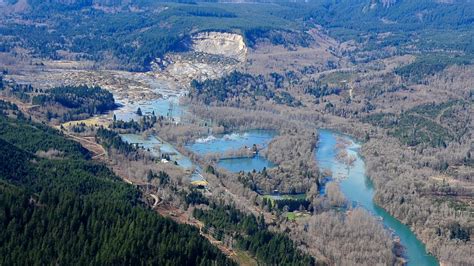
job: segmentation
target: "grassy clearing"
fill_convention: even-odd
[[[284,195],[279,195],[280,199],[289,200],[300,200],[306,199],[306,194],[296,194],[294,195],[286,194]],[[263,198],[264,198],[271,201],[273,206],[275,200],[279,200],[275,198],[277,196],[271,195],[264,195]]]
[[[307,200],[306,199],[306,194],[299,194],[295,195],[280,195],[278,199],[276,196],[270,195],[265,195],[263,196],[265,200],[266,200],[270,203],[272,208],[278,208],[279,210],[283,210],[281,202],[289,207],[288,211],[284,213],[284,215],[288,220],[293,221],[299,218],[306,217],[309,215],[306,211],[298,211],[298,209],[287,201],[294,201],[294,203],[299,204],[298,202]]]
[[[336,86],[341,87],[345,85],[346,83],[350,82],[356,77],[354,73],[350,72],[335,72],[322,76],[319,80],[322,84],[326,84],[329,86]]]
[[[236,250],[236,255],[233,257],[239,265],[243,265],[254,266],[258,265],[258,262],[247,252],[240,250]]]
[[[200,181],[193,181],[190,183],[194,186],[207,186],[208,184],[208,182],[203,180],[198,180]]]
[[[285,217],[290,221],[294,221],[300,218],[302,218],[310,216],[310,214],[306,212],[295,211],[293,212],[289,212],[285,214]]]
[[[288,212],[290,213],[286,213],[286,218],[291,221],[292,221],[296,220],[296,216],[295,212]]]
[[[294,195],[282,195],[282,198],[285,199],[306,199],[306,194],[298,194]]]
[[[74,121],[67,122],[62,124],[62,125],[64,128],[68,128],[74,126],[81,125],[79,124],[84,124],[87,126],[102,126],[106,128],[111,124],[111,119],[107,116],[99,116],[97,117],[92,117],[87,119]]]

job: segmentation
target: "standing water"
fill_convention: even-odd
[[[161,116],[166,117],[170,117],[176,120],[180,119],[183,113],[183,109],[179,104],[179,97],[169,97],[167,98],[161,98],[147,101],[143,101],[131,103],[126,103],[118,101],[118,103],[122,105],[122,107],[114,111],[114,114],[118,120],[129,121],[131,120],[140,121],[140,116],[136,114],[139,107],[143,115],[150,115],[154,113],[157,117]]]
[[[195,153],[203,155],[213,153],[224,153],[233,150],[237,150],[244,147],[251,148],[254,144],[260,147],[265,147],[276,134],[276,132],[268,130],[251,130],[241,133],[234,133],[222,135],[212,136],[196,140],[195,142],[186,147]],[[218,166],[232,172],[238,172],[242,171],[246,172],[250,172],[254,170],[260,171],[264,168],[274,167],[274,164],[258,154],[252,157],[226,158],[218,161]]]
[[[375,191],[372,183],[365,173],[365,164],[358,152],[359,146],[350,138],[346,136],[338,134],[328,130],[320,130],[318,147],[316,155],[316,159],[319,165],[322,170],[330,170],[335,178],[346,176],[340,183],[341,190],[349,201],[356,203],[364,208],[374,215],[382,218],[384,225],[392,230],[400,239],[401,243],[405,249],[405,255],[408,260],[408,265],[439,265],[437,259],[426,252],[425,246],[406,225],[403,224],[375,203],[373,199]],[[353,165],[348,172],[346,166],[336,159],[336,138],[339,137],[352,144],[347,149],[348,154],[357,158]]]

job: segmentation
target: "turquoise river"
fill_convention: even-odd
[[[366,175],[364,162],[359,153],[360,145],[348,136],[329,130],[319,130],[319,142],[315,157],[321,170],[330,170],[332,176],[328,178],[329,182],[338,181],[342,191],[350,202],[367,210],[373,215],[381,218],[385,226],[397,236],[405,249],[405,256],[408,261],[408,265],[440,265],[435,257],[428,254],[423,243],[419,241],[411,230],[376,204],[373,199],[375,192],[372,182]],[[198,154],[221,153],[245,147],[250,147],[255,144],[261,147],[265,147],[277,132],[264,130],[253,130],[245,132],[223,135],[211,136],[199,140],[185,147]],[[121,135],[127,142],[139,143],[153,153],[166,152],[174,154],[173,158],[184,168],[192,168],[192,163],[187,157],[183,156],[171,145],[154,136],[147,139],[135,134]],[[231,172],[261,170],[265,167],[268,168],[276,166],[261,156],[257,155],[250,158],[233,158],[223,159],[218,162],[219,166]],[[349,169],[336,159],[336,138],[342,138],[350,144],[347,149],[348,153],[356,158],[354,165]],[[171,101],[177,102],[174,98],[162,100],[158,100],[146,105],[138,104],[144,112],[149,113],[153,111],[159,115],[166,115]],[[135,118],[134,111],[138,106],[128,106],[115,113],[119,119],[129,120]],[[173,117],[179,118],[182,114],[182,110],[177,103]],[[197,178],[193,174],[193,180]]]
[[[358,151],[360,146],[351,138],[345,135],[338,134],[332,131],[326,130],[319,130],[319,140],[316,158],[321,169],[327,169],[331,171],[334,177],[341,176],[346,177],[341,179],[340,184],[341,189],[348,200],[359,206],[364,208],[374,215],[382,218],[384,225],[396,235],[405,249],[405,256],[408,261],[408,265],[420,266],[423,265],[439,265],[437,259],[426,252],[425,246],[406,225],[403,224],[375,203],[373,199],[375,193],[373,185],[369,178],[366,175],[364,162]],[[342,138],[351,143],[347,150],[349,154],[355,156],[356,160],[353,166],[348,170],[346,166],[339,162],[336,158],[336,140],[338,137]]]

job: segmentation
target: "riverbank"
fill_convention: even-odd
[[[408,265],[439,265],[438,261],[432,256],[427,253],[425,246],[408,227],[400,222],[379,206],[374,201],[375,190],[371,180],[367,176],[365,170],[365,164],[359,153],[360,146],[352,139],[345,135],[338,134],[332,131],[324,130],[320,130],[320,140],[316,157],[321,168],[329,168],[334,175],[334,173],[348,176],[339,182],[341,190],[349,201],[353,203],[357,206],[361,206],[374,216],[381,217],[383,223],[388,229],[393,230],[394,234],[399,237],[401,245],[404,247]],[[349,168],[336,159],[336,140],[337,136],[343,138],[352,144],[345,150],[356,158],[353,166]]]
[[[400,235],[400,243],[406,247],[409,264],[416,265],[437,265],[430,262],[426,263],[422,260],[411,253],[420,253],[420,243],[408,229],[403,227],[403,225],[395,220],[389,214],[378,208],[373,202],[373,187],[358,187],[362,189],[358,194],[364,194],[369,196],[369,198],[361,198],[355,197],[351,191],[346,188],[355,185],[359,185],[362,177],[365,183],[365,172],[362,159],[358,153],[359,146],[350,145],[352,146],[346,151],[357,158],[352,169],[346,172],[347,167],[341,167],[341,162],[336,159],[336,154],[335,147],[332,147],[333,151],[330,152],[331,159],[326,162],[331,164],[326,166],[324,161],[318,161],[322,169],[331,169],[333,176],[341,176],[348,175],[347,179],[341,178],[336,178],[341,180],[341,188],[349,201],[354,202],[368,210],[371,214],[382,217],[385,225],[389,228],[394,228],[395,235]],[[232,148],[245,146],[246,140],[245,134],[240,135],[235,133],[223,136],[219,138],[204,138],[187,147],[201,156],[214,152],[220,153],[224,153]],[[219,160],[218,165],[232,172],[247,171],[251,171],[247,166],[252,166],[252,160],[259,157],[254,157],[250,158],[233,158],[225,160]],[[328,131],[321,130],[319,137],[321,142],[327,142],[331,145],[336,146],[335,140],[326,140],[325,137]],[[353,140],[344,135],[339,136],[354,144]],[[255,139],[251,139],[249,143],[247,143],[249,147],[256,143]],[[356,179],[350,178],[355,174]],[[358,180],[355,184],[353,180]],[[425,246],[421,246],[423,250]],[[413,239],[416,242],[412,243]]]

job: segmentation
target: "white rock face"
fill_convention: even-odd
[[[231,33],[213,32],[204,32],[196,34],[192,37],[191,42],[192,40],[191,46],[192,50],[198,52],[224,56],[236,59],[242,62],[245,61],[247,53],[247,48],[241,35]]]
[[[235,65],[229,64],[211,64],[195,62],[191,62],[183,60],[170,65],[167,69],[167,73],[171,76],[175,77],[175,80],[185,80],[180,84],[186,84],[190,82],[194,79],[199,81],[203,81],[209,79],[215,79],[220,77],[227,73],[229,73],[235,69]]]
[[[155,79],[163,80],[175,85],[176,88],[188,88],[192,80],[203,81],[209,79],[215,79],[233,71],[245,63],[248,50],[241,35],[231,33],[211,32],[203,32],[194,35],[189,39],[187,45],[190,51],[182,53],[169,53],[162,58],[158,58],[152,63],[153,75]]]

